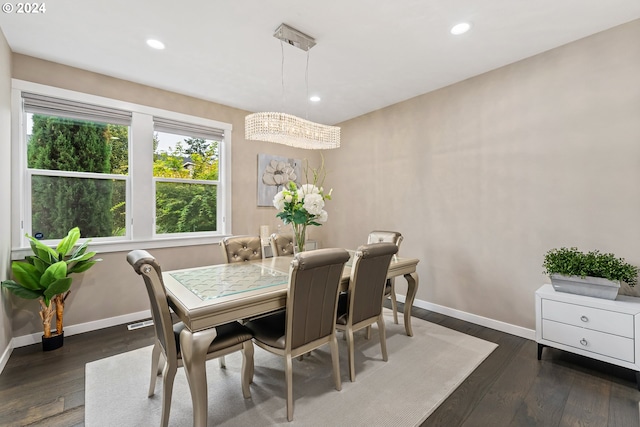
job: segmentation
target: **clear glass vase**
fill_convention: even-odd
[[[294,253],[305,252],[306,240],[306,230],[307,224],[297,224],[293,223],[292,225],[295,243],[294,241]]]

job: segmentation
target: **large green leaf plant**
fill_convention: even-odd
[[[27,235],[34,255],[25,257],[25,261],[13,261],[12,266],[12,272],[15,280],[4,280],[1,285],[19,297],[27,299],[39,299],[41,308],[40,313],[45,338],[51,337],[51,322],[55,312],[56,318],[56,333],[60,334],[63,330],[64,303],[69,294],[72,282],[71,273],[80,273],[85,271],[102,259],[93,259],[97,252],[88,252],[89,239],[76,248],[75,247],[80,237],[80,229],[76,226],[61,240],[55,249],[48,246],[31,236]]]

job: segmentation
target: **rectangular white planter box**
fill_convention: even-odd
[[[615,282],[607,279],[596,277],[588,277],[582,278],[578,276],[568,276],[557,274],[550,274],[552,286],[556,291],[569,293],[612,300],[616,299],[620,286],[620,282]]]

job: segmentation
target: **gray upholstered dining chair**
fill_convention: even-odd
[[[226,263],[232,263],[263,259],[262,244],[260,236],[244,235],[242,236],[230,236],[225,238],[220,241],[220,245],[222,249],[223,256]]]
[[[296,254],[291,264],[285,310],[247,322],[246,326],[253,332],[255,344],[264,349],[285,358],[285,376],[287,392],[286,406],[288,420],[293,421],[293,391],[292,360],[297,357],[326,344],[330,345],[333,369],[333,376],[336,390],[341,390],[341,385],[338,350],[335,325],[337,309],[337,297],[344,265],[349,260],[349,254],[345,249],[329,248]]]
[[[392,242],[399,248],[401,243],[402,243],[403,237],[401,233],[393,231],[383,231],[377,230],[371,232],[368,237],[368,243]],[[397,300],[395,290],[395,278],[387,279],[385,291],[385,295],[391,299],[394,323],[398,325],[398,317]]]
[[[163,378],[163,385],[161,427],[168,426],[173,385],[177,368],[182,366],[179,335],[186,326],[181,321],[173,325],[170,313],[160,267],[154,257],[144,250],[135,250],[128,253],[127,260],[136,272],[143,277],[149,298],[156,337],[152,353],[151,377],[148,396],[154,396],[157,376],[162,372]],[[254,352],[251,331],[236,321],[216,327],[217,335],[208,348],[207,359],[218,358],[236,351],[241,351],[243,356],[241,377],[242,391],[245,398],[251,398],[249,385],[252,381],[253,373],[253,356]],[[161,353],[164,357],[164,369],[160,363]]]
[[[282,234],[274,233],[270,236],[269,240],[272,251],[273,257],[291,255],[294,255],[295,240],[292,234]]]
[[[354,332],[369,327],[374,323],[378,324],[380,342],[383,360],[388,361],[386,345],[386,335],[382,310],[382,302],[386,285],[386,276],[392,256],[397,253],[398,248],[394,243],[384,242],[364,245],[360,246],[355,253],[352,266],[348,292],[340,294],[340,299],[338,305],[336,328],[345,332],[348,348],[348,356],[350,380],[355,382],[354,341]],[[367,330],[367,337],[371,331]]]

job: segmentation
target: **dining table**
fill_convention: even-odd
[[[162,276],[166,291],[169,305],[186,327],[182,331],[179,338],[183,363],[191,394],[193,409],[193,427],[203,427],[207,426],[208,408],[206,369],[206,359],[208,347],[216,336],[216,326],[233,321],[247,319],[286,307],[287,290],[291,263],[294,256],[280,256],[245,262],[211,265],[163,272]],[[404,326],[407,336],[413,336],[411,325],[411,310],[419,284],[417,270],[418,259],[394,256],[388,269],[387,278],[404,276],[408,284],[404,311]],[[340,290],[348,290],[354,251],[350,251],[351,257],[343,269]]]

